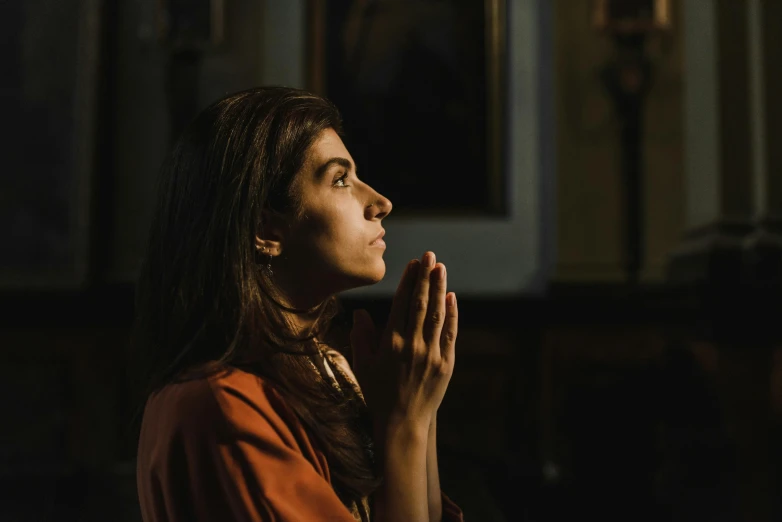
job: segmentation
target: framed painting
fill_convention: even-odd
[[[446,185],[440,190],[429,182],[407,177],[413,185],[405,186],[393,171],[385,181],[357,156],[359,172],[362,178],[369,179],[394,200],[395,211],[383,221],[388,247],[384,254],[387,271],[382,282],[345,292],[345,298],[393,297],[404,267],[409,260],[431,249],[448,268],[449,288],[462,298],[508,297],[543,293],[556,263],[556,180],[552,52],[553,40],[552,3],[530,0],[496,3],[471,0],[483,8],[479,18],[486,26],[497,27],[496,52],[494,73],[505,82],[490,82],[491,72],[480,75],[493,87],[485,89],[499,94],[497,98],[487,95],[486,101],[493,109],[485,109],[486,114],[498,113],[497,139],[493,143],[501,152],[494,158],[503,167],[490,171],[482,161],[471,173],[465,165],[454,172],[437,169],[434,176]],[[318,90],[335,99],[335,92],[328,93],[326,81],[331,67],[325,56],[327,45],[340,34],[329,28],[326,16],[340,5],[323,0],[288,0],[284,2],[267,2],[263,23],[265,52],[262,73],[265,82]],[[491,187],[488,172],[497,172],[495,188],[500,196],[495,212],[477,196],[466,210],[449,197],[451,187],[466,183],[477,194],[490,192],[483,187]],[[420,4],[457,4],[452,0],[420,2]],[[463,152],[451,147],[447,154],[464,156]],[[406,0],[396,0],[399,4],[410,5]],[[472,46],[486,49],[483,42]],[[380,155],[373,164],[383,163]],[[412,141],[399,139],[405,146]]]
[[[343,114],[346,145],[354,157],[361,177],[394,202],[397,217],[503,216],[507,211],[504,159],[505,131],[505,0],[422,2],[418,0],[310,0],[308,4],[308,39],[307,88],[332,100]]]

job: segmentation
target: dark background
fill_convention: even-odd
[[[477,294],[462,296],[457,368],[439,416],[441,479],[445,491],[463,508],[467,521],[553,521],[592,518],[605,520],[774,521],[782,519],[781,451],[782,407],[781,263],[782,165],[778,144],[782,138],[782,40],[775,28],[782,3],[759,1],[764,97],[759,111],[752,103],[750,3],[715,0],[688,11],[674,1],[671,30],[647,37],[642,50],[653,76],[642,100],[638,139],[643,221],[633,232],[642,248],[638,278],[629,273],[623,149],[627,118],[599,72],[613,66],[624,90],[636,86],[635,48],[593,28],[591,2],[529,1],[540,17],[540,70],[552,80],[542,85],[552,106],[545,124],[555,129],[539,147],[552,156],[554,193],[549,242],[556,246],[556,261],[541,295],[493,296]],[[216,47],[177,45],[156,39],[156,2],[35,0],[0,3],[0,26],[4,35],[0,76],[5,131],[1,158],[0,315],[0,521],[139,521],[135,482],[135,443],[130,421],[140,398],[128,342],[133,312],[133,282],[143,248],[159,163],[178,129],[199,109],[224,93],[278,80],[269,73],[274,52],[263,33],[272,2],[225,2],[225,41]],[[692,51],[702,36],[706,11],[714,16],[712,56],[719,65],[715,76],[704,73],[704,55]],[[379,323],[386,319],[389,300],[345,298],[345,313],[336,326],[348,328],[351,308],[367,307]],[[717,142],[703,157],[692,144],[713,129]],[[700,101],[715,87],[716,130]],[[691,220],[715,192],[716,210],[697,223]],[[414,151],[421,139],[395,132],[402,145]],[[761,138],[753,131],[759,113],[764,114]],[[468,195],[456,187],[451,204]],[[439,178],[416,179],[422,188]]]

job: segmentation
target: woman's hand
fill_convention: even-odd
[[[404,423],[426,430],[442,401],[454,368],[458,318],[455,294],[446,292],[447,278],[445,266],[441,263],[435,263],[434,253],[428,251],[421,260],[413,260],[408,264],[394,297],[387,326],[378,344],[372,319],[365,310],[356,310],[351,337],[353,352],[353,369],[378,428]]]

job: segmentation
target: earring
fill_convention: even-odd
[[[266,265],[262,268],[265,273],[270,279],[273,275],[272,266],[271,268],[272,255],[268,253],[268,260]]]
[[[273,257],[271,253],[266,253],[268,248],[264,246],[259,249],[264,255],[268,257],[266,264],[261,267],[263,271],[267,277],[273,277],[273,272],[271,266],[272,257]]]

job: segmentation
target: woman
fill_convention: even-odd
[[[391,212],[392,203],[359,179],[352,159],[340,138],[339,111],[328,101],[300,90],[269,86],[227,96],[204,110],[185,130],[164,166],[158,205],[138,286],[136,340],[152,372],[139,437],[137,483],[144,521],[410,521],[462,520],[460,510],[440,492],[436,455],[436,414],[453,370],[457,322],[455,294],[446,292],[446,271],[431,252],[409,263],[396,292],[385,333],[378,336],[367,312],[356,311],[349,341],[342,341],[328,328],[337,308],[336,293],[380,281],[385,273],[382,219]],[[350,344],[355,374],[339,350]]]

